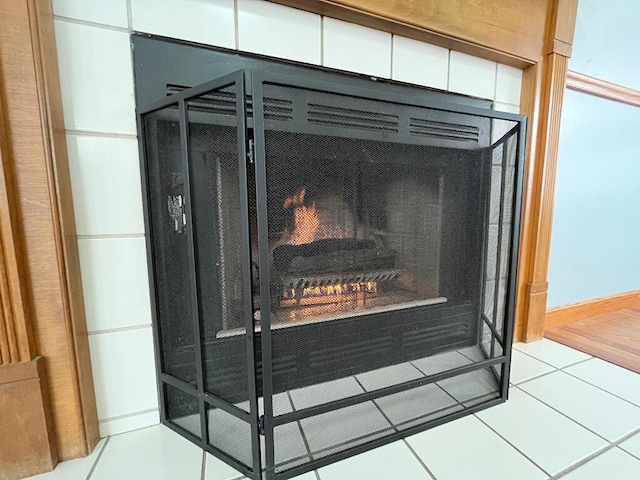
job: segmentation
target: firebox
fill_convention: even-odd
[[[393,83],[134,35],[135,68],[147,235],[162,422],[251,478],[287,478],[505,401],[508,395],[525,125],[525,117],[494,111],[488,101]]]

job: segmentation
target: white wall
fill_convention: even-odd
[[[496,100],[496,109],[518,113],[520,96],[521,70],[405,38],[259,0],[58,0],[53,0],[63,102],[86,308],[101,435],[113,434],[158,423],[158,411],[153,350],[135,119],[132,60],[129,35],[131,31],[140,31],[408,82]]]

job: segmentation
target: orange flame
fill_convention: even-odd
[[[359,293],[377,294],[378,289],[377,282],[368,281],[370,282],[362,282],[341,284],[303,288],[301,299],[302,298],[329,296],[338,296]],[[284,289],[284,299],[292,299],[296,297],[296,290],[292,289]]]
[[[304,206],[304,200],[307,190],[303,187],[292,196],[286,198],[283,205],[285,209],[292,207],[294,208],[293,230],[290,237],[289,243],[295,245],[307,244],[313,242],[316,238],[316,234],[320,225],[320,221],[317,214],[315,204],[308,206]]]

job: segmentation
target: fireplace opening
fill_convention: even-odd
[[[522,116],[493,112],[485,101],[311,70],[188,47],[138,39],[136,69],[147,69],[157,57],[179,63],[201,55],[203,68],[235,69],[211,75],[212,81],[186,89],[186,80],[173,77],[189,68],[159,69],[166,98],[139,108],[146,214],[163,423],[254,479],[288,477],[314,469],[319,463],[337,459],[505,401],[507,395],[512,334],[524,125]]]

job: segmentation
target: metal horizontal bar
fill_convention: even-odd
[[[503,349],[504,347],[504,343],[500,335],[497,331],[494,326],[484,314],[482,312],[481,316],[484,322],[489,328],[491,330],[494,337],[498,342]]]
[[[166,383],[194,397],[194,399],[201,399],[211,406],[218,408],[244,421],[249,422],[250,420],[250,414],[247,412],[221,398],[209,393],[204,392],[204,393],[198,391],[196,387],[168,374],[164,373],[160,376],[162,382]]]
[[[283,480],[291,478],[313,470],[364,452],[393,442],[412,435],[457,419],[500,404],[505,402],[505,399],[501,397],[447,415],[385,436],[350,448],[322,458],[317,458],[306,464],[296,466],[281,472],[277,472],[277,478]]]
[[[232,404],[221,398],[216,396],[209,393],[202,394],[202,399],[208,404],[214,407],[219,408],[243,421],[250,423],[250,414],[242,409]]]
[[[242,71],[238,71],[194,87],[186,89],[178,93],[173,94],[144,106],[138,109],[138,114],[143,115],[156,111],[171,105],[176,104],[181,101],[186,101],[196,97],[200,96],[213,90],[218,90],[234,84],[239,81],[242,81]]]
[[[260,82],[314,90],[360,98],[369,99],[416,107],[424,107],[432,109],[483,117],[514,121],[519,123],[523,119],[522,115],[481,108],[414,97],[393,92],[382,92],[360,87],[356,87],[338,82],[329,82],[308,77],[298,77],[270,72],[260,71],[253,74],[254,82]]]
[[[316,406],[284,414],[273,418],[273,425],[276,426],[328,412],[334,410],[351,406],[379,398],[433,383],[456,376],[487,368],[499,364],[504,363],[506,359],[502,356],[486,360],[425,377],[408,381],[395,385],[360,394],[350,397],[326,403]]]

